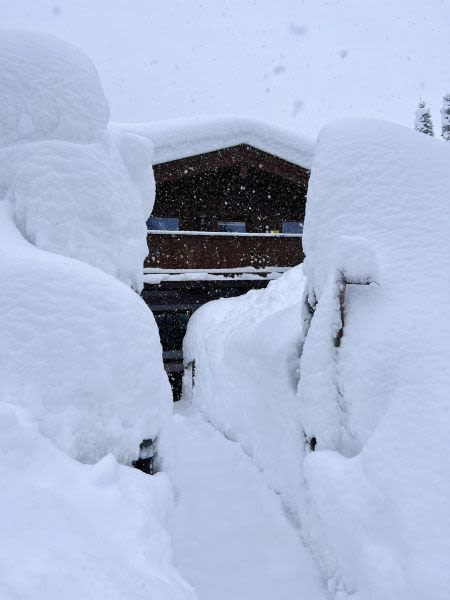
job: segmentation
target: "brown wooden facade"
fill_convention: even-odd
[[[152,215],[157,217],[178,219],[180,231],[210,232],[212,237],[204,236],[152,233],[148,235],[149,255],[145,266],[165,268],[230,268],[246,266],[292,266],[301,262],[303,256],[300,236],[281,236],[285,221],[303,223],[304,218],[309,171],[305,169],[247,145],[242,144],[237,146],[156,165],[154,169],[156,182],[156,199]],[[245,234],[273,234],[259,237],[255,235],[212,235],[220,230],[220,223],[231,222],[245,222]]]
[[[198,235],[183,232],[165,233],[154,232],[148,235],[149,254],[145,262],[145,267],[159,267],[175,269],[185,269],[240,268],[244,267],[263,268],[270,266],[293,266],[302,262],[303,256],[301,238],[297,236],[286,236],[273,234],[251,235],[216,234]]]
[[[303,223],[309,174],[308,170],[245,144],[155,165],[156,199],[152,215],[163,220],[177,220],[177,230],[150,231],[147,238],[149,253],[144,266],[153,270],[232,269],[265,269],[294,266],[304,260],[300,234],[282,234],[285,222]],[[183,368],[182,343],[188,320],[193,312],[204,303],[213,299],[240,295],[252,289],[265,287],[270,279],[266,273],[246,279],[231,272],[226,279],[211,281],[192,281],[192,273],[183,281],[175,278],[157,283],[146,283],[142,296],[155,315],[161,336],[165,366],[172,384],[175,399],[179,399]],[[243,232],[220,232],[221,223],[238,222],[245,228]]]

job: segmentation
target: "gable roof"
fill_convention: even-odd
[[[154,146],[154,154],[153,165],[207,153],[234,146],[245,144],[299,166],[310,170],[314,145],[313,141],[288,130],[265,122],[246,118],[229,116],[185,118],[134,124],[118,124],[114,126],[132,133],[138,134],[151,140]]]

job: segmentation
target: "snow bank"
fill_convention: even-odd
[[[70,600],[107,598],[111,600],[168,600],[194,600],[196,596],[172,566],[172,551],[170,541],[165,529],[173,500],[167,477],[161,473],[150,478],[137,470],[120,466],[110,454],[93,466],[78,463],[59,450],[47,439],[41,435],[27,412],[1,400],[0,405],[0,476],[3,483],[0,495],[0,527],[3,542],[0,549],[0,597],[4,600],[27,598],[54,600]]]
[[[153,142],[155,150],[153,163],[156,164],[188,157],[241,144],[246,144],[308,169],[311,165],[313,152],[313,142],[306,138],[274,125],[261,121],[235,116],[211,116],[194,118],[176,119],[138,124],[125,124],[115,125],[118,129],[139,134],[147,138]]]
[[[56,139],[88,144],[103,134],[109,120],[109,104],[103,93],[99,78],[95,68],[89,59],[78,49],[56,38],[39,34],[2,30],[0,36],[0,147],[19,142]]]
[[[195,359],[195,386],[191,386],[191,372],[186,372],[184,379],[184,392],[208,419],[231,439],[239,441],[244,449],[264,472],[272,487],[284,493],[284,502],[291,509],[295,507],[300,491],[299,466],[303,450],[303,432],[296,418],[296,391],[298,379],[298,363],[302,340],[301,315],[301,302],[304,280],[301,267],[294,267],[264,289],[252,291],[243,296],[210,302],[198,309],[190,319],[184,343],[184,359],[186,363]]]
[[[377,121],[349,121],[327,126],[319,137],[310,181],[304,237],[305,267],[310,295],[318,301],[304,345],[299,392],[302,423],[308,438],[316,437],[318,451],[307,456],[304,466],[309,500],[308,533],[329,577],[335,576],[336,590],[342,588],[357,598],[446,599],[450,582],[447,565],[450,554],[450,528],[447,508],[450,501],[450,456],[448,398],[450,382],[450,311],[445,291],[450,264],[450,207],[448,202],[450,149],[436,140],[397,126]],[[341,344],[335,347],[336,333],[342,326],[339,294],[343,279],[351,283],[375,282],[370,285],[345,285],[345,312]],[[337,276],[348,265],[360,278]],[[356,237],[366,250],[362,253],[347,243]]]
[[[450,385],[450,310],[446,292],[450,260],[450,169],[450,148],[428,136],[383,122],[356,120],[326,126],[319,138],[312,168],[303,241],[306,258],[304,267],[307,283],[300,306],[303,285],[299,270],[292,270],[262,291],[205,305],[192,317],[185,342],[186,360],[195,360],[195,386],[190,391],[187,373],[184,388],[207,417],[233,439],[238,440],[263,471],[269,484],[280,493],[284,503],[302,526],[302,532],[326,578],[330,595],[336,599],[441,600],[448,598],[450,543],[450,452],[448,396]],[[297,400],[295,394],[297,376],[295,365],[305,332]]]
[[[45,250],[82,260],[118,278],[138,291],[142,289],[142,264],[147,252],[145,222],[152,209],[154,198],[154,182],[151,167],[152,148],[148,140],[128,133],[108,133],[109,108],[94,67],[87,57],[77,49],[56,39],[36,34],[0,32],[0,190],[7,189],[8,197],[15,207],[17,222],[22,233],[30,242]]]
[[[0,274],[2,285],[0,296],[0,375],[2,398],[27,408],[38,422],[40,430],[70,455],[84,462],[94,462],[111,452],[122,462],[129,463],[137,454],[141,440],[158,436],[170,412],[170,393],[161,358],[161,348],[154,318],[139,297],[116,279],[89,265],[95,265],[139,289],[142,285],[142,245],[146,245],[146,228],[140,195],[155,196],[146,140],[128,134],[109,136],[105,128],[108,116],[96,70],[85,55],[60,41],[35,34],[0,33],[4,103],[0,105],[1,133],[9,145],[0,148]],[[17,143],[18,113],[35,118],[36,128]],[[99,139],[87,145],[83,126]],[[45,116],[48,109],[60,125]],[[94,105],[98,107],[87,115],[84,111]]]
[[[2,283],[0,298],[0,377],[2,399],[28,408],[39,423],[41,431],[72,456],[86,462],[95,462],[108,453],[113,453],[120,462],[128,463],[136,457],[142,439],[156,437],[170,410],[170,390],[162,364],[160,342],[153,315],[135,292],[113,278],[81,262],[39,250],[24,240],[14,225],[9,204],[3,200],[0,204],[0,276]]]
[[[162,473],[152,478],[124,465],[137,458],[141,441],[152,437],[164,462],[168,459],[171,393],[162,362],[162,352],[155,320],[141,298],[117,277],[139,290],[142,284],[142,251],[146,233],[142,194],[154,198],[148,142],[131,135],[109,136],[106,131],[107,108],[94,67],[82,54],[61,42],[30,34],[0,35],[0,260],[0,476],[3,484],[0,496],[0,527],[3,543],[0,552],[0,597],[9,600],[20,598],[106,598],[120,600],[145,598],[187,600],[196,596],[174,569],[166,522],[172,503],[169,481]]]
[[[147,141],[134,136],[123,137],[105,144],[77,144],[61,141],[40,142],[18,145],[0,151],[0,184],[8,188],[8,197],[14,205],[18,226],[25,237],[33,244],[48,251],[78,259],[90,264],[118,278],[138,291],[142,289],[142,264],[147,253],[145,216],[150,212],[154,196],[154,185],[149,158]],[[120,153],[120,147],[137,155],[139,170],[140,152],[147,153],[147,159],[138,175],[143,180],[138,183],[133,181]],[[130,163],[134,160],[131,154]]]

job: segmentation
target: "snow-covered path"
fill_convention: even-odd
[[[298,532],[285,516],[278,497],[267,488],[262,476],[238,444],[228,440],[201,417],[191,406],[181,402],[176,405],[175,432],[178,443],[177,460],[174,466],[178,496],[174,527],[175,562],[182,574],[196,589],[200,600],[291,600],[295,599],[322,600],[326,597],[316,566],[301,540]]]

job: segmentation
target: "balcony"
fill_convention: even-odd
[[[147,236],[149,254],[143,265],[148,268],[175,269],[230,269],[248,267],[259,269],[270,267],[288,267],[297,265],[303,261],[302,234],[264,233],[249,233],[206,231],[172,231],[150,230]]]

